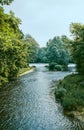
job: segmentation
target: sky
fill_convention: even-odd
[[[14,0],[10,6],[4,6],[5,10],[6,14],[7,13],[11,10],[15,13],[15,16],[20,18],[22,21],[22,25],[21,23],[20,27],[24,34],[29,34],[39,43],[41,47],[46,45],[46,42],[50,39],[51,39],[56,36],[66,35],[68,36],[72,35],[70,33],[70,25],[72,22],[83,23],[84,23],[84,15],[83,17],[84,9],[84,0]]]

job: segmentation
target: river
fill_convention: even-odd
[[[65,76],[69,74],[69,72],[50,72],[43,66],[45,65],[36,65],[37,67],[36,71],[33,72],[20,77],[15,81],[12,82],[8,85],[0,89],[0,130],[81,130],[83,129],[79,128],[76,122],[75,123],[67,118],[67,117],[63,115],[63,113],[61,105],[56,102],[55,102],[53,93],[52,95],[51,93],[52,85],[53,85],[55,80],[57,80],[61,79]]]

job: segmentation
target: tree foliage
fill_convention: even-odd
[[[28,34],[29,35],[25,35],[24,40],[28,48],[27,51],[28,56],[27,57],[28,62],[32,63],[36,62],[37,58],[38,48],[39,50],[39,45],[35,39],[30,35]]]
[[[3,5],[8,5],[14,0],[0,0],[0,4]]]
[[[56,63],[62,65],[67,65],[68,63],[68,59],[69,61],[68,57],[68,53],[66,49],[64,48],[64,44],[60,37],[54,37],[53,39],[48,41],[47,44],[47,56],[49,63]]]
[[[9,13],[11,14],[5,14],[3,9],[4,8],[0,7],[0,85],[4,83],[4,81],[7,81],[11,79],[16,76],[17,76],[17,74],[19,70],[19,68],[24,67],[22,66],[26,66],[26,59],[25,46],[23,42],[22,41],[23,34],[22,33],[19,28],[19,25],[21,21],[19,20],[21,19],[16,18],[12,12]]]
[[[47,48],[46,47],[42,47],[38,49],[37,58],[37,63],[47,63],[48,62],[47,57]]]
[[[84,74],[84,25],[79,23],[72,23],[70,26],[70,30],[73,36],[73,40],[71,40],[71,53],[74,60],[77,65],[77,69],[79,73]]]

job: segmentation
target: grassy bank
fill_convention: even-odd
[[[22,68],[19,70],[19,74],[21,74],[25,72],[30,70],[31,68],[32,67],[28,67],[26,68]]]
[[[35,66],[31,67],[29,67],[20,69],[18,75],[19,76],[21,76],[28,73],[33,71],[35,68]]]
[[[9,83],[17,79],[17,77],[30,73],[34,71],[36,67],[34,66],[30,67],[30,66],[26,68],[21,68],[18,73],[16,77],[14,77],[9,81],[4,82],[6,83],[0,84],[0,88],[1,88],[8,85]]]
[[[65,114],[69,115],[70,116],[74,116],[72,117],[76,116],[74,117],[79,116],[84,117],[84,75],[73,74],[71,75],[70,75],[64,78],[63,80],[59,81],[59,82],[55,91],[55,94],[56,100],[60,101],[63,107]],[[83,119],[84,121],[84,118]]]

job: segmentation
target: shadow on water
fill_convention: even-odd
[[[6,87],[0,89],[0,130],[82,130],[76,122],[77,121],[71,121],[66,117],[63,114],[62,107],[57,103],[55,103],[54,98],[54,96],[50,94],[51,88],[52,83],[53,85],[53,81],[61,79],[65,76],[69,74],[69,72],[50,72],[42,65],[37,65],[37,69],[36,71],[18,78],[17,81],[15,81],[10,84]]]

